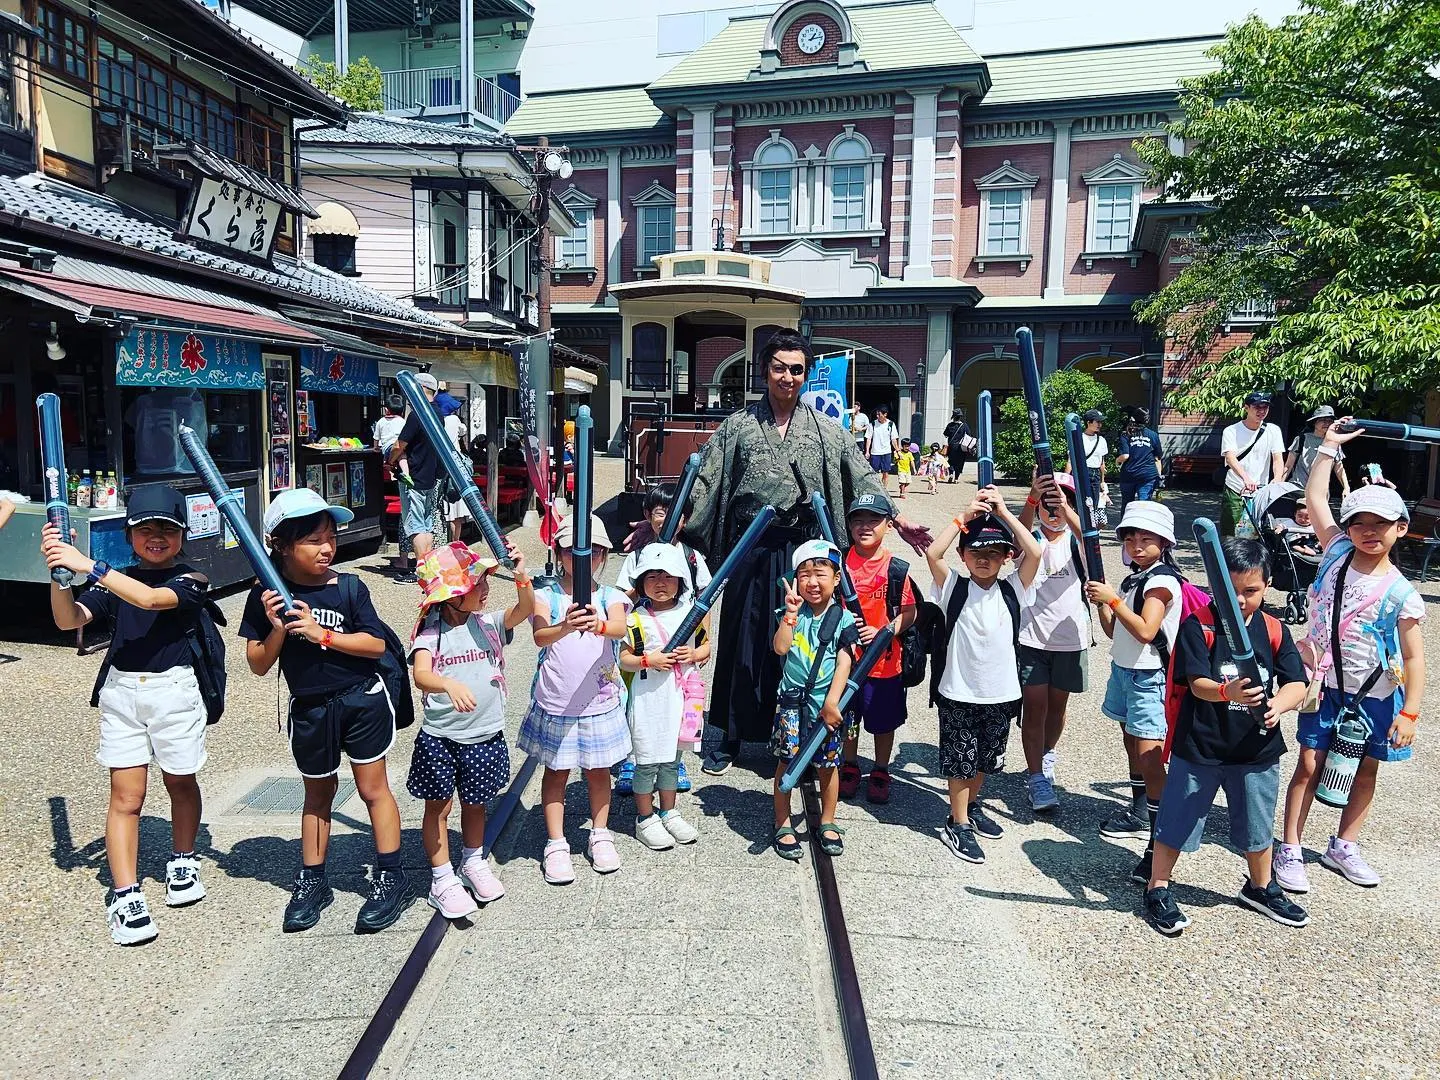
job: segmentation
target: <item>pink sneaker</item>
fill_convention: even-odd
[[[1366,861],[1361,855],[1357,844],[1332,836],[1326,852],[1321,858],[1321,864],[1341,874],[1349,881],[1359,886],[1370,888],[1378,886],[1381,882],[1381,877]]]
[[[477,904],[466,891],[459,878],[452,874],[433,883],[426,901],[446,918],[452,920],[462,918],[477,911]]]
[[[459,874],[463,884],[479,903],[488,903],[505,896],[505,887],[493,873],[487,858],[477,857],[462,863]]]
[[[620,857],[614,841],[614,835],[609,829],[592,829],[589,844],[589,854],[593,868],[597,873],[608,874],[617,871],[621,864]]]
[[[1289,892],[1301,894],[1309,892],[1310,885],[1304,863],[1303,852],[1300,846],[1281,843],[1276,846],[1272,859],[1272,875],[1282,888]]]
[[[547,883],[554,885],[567,885],[575,880],[574,868],[568,843],[565,839],[552,839],[547,842],[542,863],[544,878]]]

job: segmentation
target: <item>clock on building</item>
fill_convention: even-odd
[[[797,39],[797,45],[804,54],[815,54],[823,48],[826,40],[825,29],[817,23],[810,23],[800,29]]]

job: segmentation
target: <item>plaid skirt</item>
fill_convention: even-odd
[[[631,752],[631,741],[624,703],[609,712],[588,716],[565,716],[548,713],[537,704],[532,705],[520,728],[516,745],[526,753],[536,756],[545,768],[557,770],[608,768],[624,760]]]

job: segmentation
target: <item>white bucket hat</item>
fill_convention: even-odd
[[[1173,512],[1162,503],[1148,500],[1134,500],[1127,505],[1116,530],[1117,540],[1126,529],[1138,529],[1150,532],[1160,537],[1172,546],[1177,544]]]
[[[645,574],[652,571],[660,571],[682,581],[682,594],[689,584],[689,570],[684,556],[679,548],[671,544],[660,542],[652,542],[642,549],[637,558],[633,579],[638,589]]]

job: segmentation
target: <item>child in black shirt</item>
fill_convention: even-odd
[[[1260,610],[1271,571],[1268,551],[1256,540],[1229,538],[1221,545],[1265,687],[1253,686],[1239,675],[1212,607],[1209,628],[1194,613],[1180,624],[1174,656],[1174,676],[1188,683],[1176,725],[1168,778],[1157,816],[1152,871],[1144,899],[1148,918],[1157,929],[1168,936],[1180,933],[1190,923],[1169,894],[1170,875],[1181,851],[1197,851],[1216,790],[1224,788],[1230,815],[1232,843],[1245,853],[1249,874],[1237,900],[1283,925],[1306,926],[1309,915],[1286,896],[1271,874],[1271,853],[1279,784],[1279,761],[1287,749],[1277,723],[1282,714],[1300,707],[1306,688],[1304,668],[1288,629]],[[1268,701],[1262,726],[1248,710]]]
[[[273,559],[296,601],[293,609],[282,612],[283,598],[257,583],[248,597],[239,633],[247,642],[247,661],[254,674],[265,676],[278,660],[290,690],[289,733],[292,753],[304,780],[305,796],[302,817],[302,864],[285,911],[283,930],[291,932],[312,928],[334,897],[324,874],[331,816],[342,750],[349,756],[357,788],[369,811],[377,852],[377,864],[369,896],[358,913],[356,933],[373,933],[392,925],[416,896],[400,865],[400,825],[398,808],[389,785],[385,759],[395,736],[395,713],[377,666],[385,651],[382,624],[363,583],[331,569],[337,546],[336,526],[353,520],[350,510],[330,505],[308,488],[279,493],[264,517]]]
[[[107,914],[113,942],[126,946],[151,941],[158,933],[139,883],[137,869],[140,813],[145,800],[151,758],[159,765],[171,802],[173,856],[166,866],[166,905],[178,907],[196,903],[206,896],[194,851],[201,814],[201,794],[195,776],[206,760],[205,740],[207,711],[195,674],[189,636],[205,602],[207,578],[178,561],[186,531],[187,511],[183,497],[171,488],[155,483],[131,491],[125,533],[140,564],[125,574],[79,552],[49,523],[42,529],[42,554],[50,568],[64,567],[83,577],[90,588],[77,601],[70,588],[51,584],[51,606],[57,628],[69,631],[99,618],[113,622],[112,640],[91,700],[100,707],[100,764],[110,769],[111,783],[104,842],[113,886]]]

